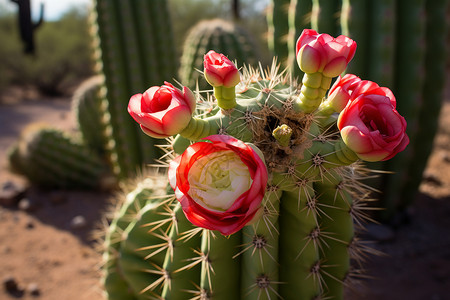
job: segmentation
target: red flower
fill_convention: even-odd
[[[339,76],[329,91],[328,95],[327,100],[334,109],[335,111],[340,112],[347,104],[350,98],[353,91],[358,85],[361,81],[361,79],[355,75],[351,74],[347,74],[343,77]]]
[[[157,138],[165,138],[179,133],[187,126],[195,109],[196,105],[195,98],[193,94],[187,87],[183,87],[183,92],[166,81],[162,87],[154,86],[150,88],[142,94],[137,94],[131,97],[128,106],[128,112],[140,125],[142,130],[148,135]]]
[[[211,49],[204,57],[204,75],[209,84],[215,87],[222,86],[230,88],[236,86],[240,81],[240,76],[237,68],[225,55],[217,53]]]
[[[354,55],[356,50],[356,42],[345,36],[341,35],[336,38],[334,38],[327,34],[318,34],[315,30],[309,29],[305,29],[297,41],[296,50],[297,61],[301,70],[306,73],[322,72],[326,77],[335,77],[343,72]]]
[[[204,142],[197,142],[188,147],[184,153],[171,162],[169,169],[169,181],[182,208],[188,220],[195,225],[207,229],[220,231],[224,235],[229,235],[238,231],[254,218],[261,206],[261,202],[264,196],[268,177],[267,170],[260,151],[231,136],[221,135],[213,135],[206,138]]]
[[[405,132],[407,124],[404,118],[397,112],[395,98],[392,93],[388,88],[380,87],[375,83],[368,81],[361,81],[353,91],[347,105],[342,111],[339,116],[337,124],[344,142],[352,150],[362,159],[368,161],[383,161],[391,158],[405,149],[409,142],[409,138]]]

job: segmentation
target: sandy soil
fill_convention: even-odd
[[[0,207],[0,279],[13,277],[22,291],[13,294],[6,292],[2,282],[0,289],[0,299],[94,300],[101,299],[101,289],[99,285],[99,269],[101,258],[91,233],[100,227],[102,216],[112,196],[107,194],[84,192],[44,191],[32,189],[26,194],[33,206],[31,211],[25,211],[15,207]],[[417,200],[410,210],[410,222],[391,233],[393,238],[374,245],[376,249],[386,252],[385,256],[369,258],[366,264],[369,277],[364,280],[365,287],[357,286],[347,299],[376,299],[441,300],[450,299],[450,236],[447,231],[450,226],[450,145],[450,102],[447,101],[440,117],[440,130],[435,142],[434,150],[426,171],[427,176],[422,184]],[[70,131],[75,126],[70,111],[70,99],[36,99],[36,95],[31,92],[17,92],[0,99],[0,184],[7,182],[23,184],[24,180],[6,171],[6,152],[24,126],[30,122],[45,121]],[[83,216],[87,223],[79,228],[72,223],[76,216]]]

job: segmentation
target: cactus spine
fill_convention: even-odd
[[[147,1],[126,1],[96,0],[94,4],[94,9],[92,15],[92,30],[98,63],[96,68],[105,75],[105,86],[102,105],[105,115],[101,118],[106,121],[107,126],[105,134],[108,138],[107,145],[115,174],[122,178],[134,175],[144,164],[153,163],[161,154],[155,147],[155,141],[141,136],[139,128],[127,114],[126,108],[130,95],[141,92],[151,85],[161,85],[165,79],[176,77],[177,63],[171,29],[170,17],[167,6],[167,1],[163,0]]]
[[[310,299],[325,298],[342,299],[344,283],[348,281],[350,272],[351,246],[355,238],[354,222],[359,223],[365,201],[365,190],[358,185],[359,164],[354,164],[357,158],[342,142],[333,125],[335,120],[332,115],[327,122],[314,114],[321,102],[314,101],[305,105],[301,90],[289,84],[289,75],[279,73],[278,67],[274,66],[267,71],[244,68],[241,88],[236,94],[236,106],[230,110],[213,109],[213,114],[205,115],[200,112],[174,141],[173,148],[180,153],[186,148],[186,139],[194,140],[214,134],[227,134],[246,142],[251,142],[262,151],[269,171],[269,183],[263,202],[262,216],[253,224],[230,236],[223,236],[218,232],[193,227],[186,219],[174,197],[156,200],[152,218],[158,214],[157,221],[146,220],[151,232],[146,235],[133,236],[132,232],[142,229],[142,223],[130,222],[117,249],[133,253],[135,259],[126,261],[122,255],[116,256],[116,265],[121,267],[124,282],[136,284],[134,300],[143,297],[170,299],[297,299]],[[274,128],[283,125],[292,129],[291,136],[287,143],[281,143],[272,135]],[[316,88],[327,90],[332,81],[327,79]],[[113,300],[115,287],[106,284],[106,290]],[[138,256],[139,250],[153,250],[150,254]],[[150,229],[159,224],[168,226],[160,229]],[[135,273],[126,273],[130,263]],[[105,268],[107,279],[111,269]],[[161,261],[162,253],[166,256]]]

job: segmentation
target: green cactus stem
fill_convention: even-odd
[[[169,282],[169,283],[163,286],[162,297],[165,299],[186,299],[191,296],[189,292],[193,287],[193,282],[198,283],[198,275],[200,271],[200,265],[194,265],[186,267],[186,262],[190,260],[195,254],[196,249],[200,243],[200,237],[196,235],[192,237],[188,236],[182,234],[196,229],[185,217],[180,205],[177,205],[174,210],[174,223],[169,234],[169,240],[171,241],[169,251],[167,251],[163,266],[163,269],[166,270]]]
[[[101,156],[104,156],[106,152],[106,145],[107,141],[103,133],[106,129],[103,121],[100,117],[104,115],[101,105],[103,100],[100,95],[104,80],[103,76],[97,75],[88,79],[81,84],[74,93],[72,100],[72,107],[71,109],[77,122],[77,126],[85,143],[93,150]]]
[[[269,5],[267,14],[268,30],[268,45],[270,50],[276,55],[278,60],[282,65],[286,66],[289,54],[287,39],[289,32],[288,12],[290,4],[290,0],[272,0]]]
[[[397,45],[396,28],[397,14],[395,1],[390,0],[372,1],[371,4],[370,15],[371,25],[370,36],[369,63],[368,78],[376,82],[381,86],[384,86],[393,89],[394,85],[395,53]],[[359,49],[360,44],[358,44]]]
[[[339,19],[338,20],[341,2],[342,1],[334,0],[312,0],[311,19],[311,28],[319,32],[325,32],[333,36],[338,36],[340,32]]]
[[[369,63],[368,56],[370,44],[370,35],[368,34],[370,27],[370,17],[369,19],[370,4],[370,0],[342,0],[341,15],[340,22],[341,20],[341,30],[342,34],[349,37],[358,43],[358,48],[352,61],[348,66],[347,73],[356,74],[362,78],[368,78],[368,65]]]
[[[107,146],[114,173],[121,179],[134,175],[146,164],[154,163],[162,154],[156,146],[159,142],[142,135],[139,127],[130,117],[125,109],[131,96],[142,91],[153,85],[161,85],[166,79],[170,80],[176,76],[178,61],[175,52],[167,1],[163,0],[147,1],[129,1],[95,0],[91,18],[93,39],[96,47],[97,70],[105,75],[105,87],[101,96],[104,100],[102,106],[104,112],[100,118],[106,123],[106,129],[104,133],[107,139]]]
[[[398,1],[397,11],[402,13],[398,15],[397,33],[398,45],[396,54],[395,93],[398,105],[398,111],[408,122],[407,134],[413,142],[416,138],[416,135],[419,129],[419,115],[421,102],[426,100],[421,98],[424,81],[424,74],[422,71],[424,67],[425,50],[425,46],[423,42],[425,38],[425,1],[421,0],[414,1]],[[401,196],[401,187],[407,174],[401,171],[407,169],[413,157],[413,148],[407,147],[405,151],[401,153],[394,159],[386,163],[384,169],[394,172],[392,173],[383,188],[384,193],[383,200],[387,213],[393,213]]]
[[[294,78],[302,78],[303,72],[298,68],[297,64],[296,51],[296,43],[302,31],[305,29],[311,28],[311,23],[310,16],[312,8],[312,1],[291,0],[289,5],[288,18],[289,29],[288,34],[288,40],[287,42],[289,51],[288,58],[288,67],[290,68],[290,72]]]
[[[275,185],[269,185],[267,194],[263,200],[263,205],[260,219],[256,222],[243,228],[243,237],[242,250],[240,254],[241,260],[241,299],[269,299],[279,297],[278,288],[280,283],[279,276],[279,264],[278,260],[279,254],[279,225],[278,220],[279,202],[283,191]]]
[[[444,98],[443,94],[445,85],[445,66],[444,62],[448,48],[446,38],[448,32],[446,24],[446,11],[448,11],[448,1],[426,1],[425,5],[426,13],[426,45],[424,62],[425,70],[425,77],[421,96],[422,100],[418,116],[418,122],[419,126],[415,137],[412,143],[413,161],[415,162],[409,164],[407,173],[410,174],[410,178],[403,186],[401,193],[401,201],[397,204],[400,210],[406,209],[412,202],[422,178],[422,174],[432,149],[433,141],[438,125],[437,119],[438,119],[442,103]]]
[[[103,161],[84,144],[67,133],[43,124],[32,124],[25,128],[22,132],[15,150],[11,150],[10,159],[11,168],[27,178],[33,184],[48,188],[71,188],[100,189],[111,189],[114,185],[114,181],[108,173],[108,169]]]
[[[354,216],[364,216],[355,199],[366,193],[364,185],[360,185],[358,158],[343,142],[335,126],[336,119],[333,115],[326,117],[314,113],[302,111],[296,101],[305,92],[289,85],[290,75],[278,74],[279,68],[274,65],[271,69],[263,71],[243,68],[242,82],[236,94],[236,106],[229,110],[207,107],[192,118],[191,123],[173,142],[174,156],[183,152],[192,142],[212,134],[226,134],[251,143],[262,152],[269,172],[269,180],[258,216],[240,231],[229,236],[223,236],[219,232],[193,227],[187,220],[175,198],[162,198],[153,203],[149,200],[141,210],[148,226],[145,233],[142,222],[132,218],[125,230],[127,238],[120,241],[120,255],[115,263],[119,267],[125,283],[135,294],[136,299],[145,296],[167,299],[310,299],[325,298],[342,299],[347,276],[351,271],[350,263],[355,236],[354,222],[361,222]],[[327,86],[323,85],[322,75],[306,74],[304,82],[314,87],[314,79],[318,81],[317,89],[329,87],[330,80],[326,79]]]
[[[327,77],[318,71],[317,73],[310,74],[306,73],[303,78],[301,90],[301,94],[299,95],[298,102],[296,103],[301,111],[303,111],[306,113],[310,113],[316,110],[322,102],[325,96],[327,91],[330,87],[332,78]]]
[[[217,101],[217,105],[222,109],[229,110],[229,109],[233,109],[236,105],[236,100],[235,87],[232,87],[228,88],[223,86],[218,86],[220,87],[214,87],[214,95]]]

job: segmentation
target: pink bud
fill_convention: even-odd
[[[334,38],[327,34],[318,34],[315,30],[309,29],[305,29],[297,41],[296,48],[297,61],[301,70],[306,73],[314,73],[310,71],[316,69],[315,66],[320,66],[316,72],[320,72],[324,71],[324,75],[328,77],[333,77],[337,76],[344,71],[348,63],[353,57],[356,50],[356,42],[347,37],[342,35],[336,38]],[[303,50],[307,45],[315,50],[320,54],[311,54],[315,52],[311,50],[305,51]],[[313,58],[313,62],[309,61]]]
[[[137,94],[131,97],[128,106],[128,113],[140,124],[141,128],[146,134],[155,138],[165,138],[179,133],[187,126],[191,119],[191,116],[195,109],[196,105],[194,94],[188,88],[184,87],[182,91],[174,87],[171,83],[166,82],[162,87],[155,86],[151,87],[142,94]]]
[[[211,49],[204,57],[204,74],[206,79],[208,83],[215,87],[223,86],[228,88],[236,86],[240,81],[240,76],[237,68],[225,55],[217,53]]]

